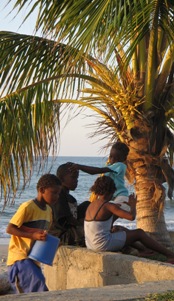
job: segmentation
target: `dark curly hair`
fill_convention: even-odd
[[[116,189],[116,187],[114,181],[108,176],[104,176],[106,175],[99,177],[98,177],[91,188],[90,191],[95,193],[97,195],[103,195],[109,193],[114,193]]]
[[[115,149],[116,153],[117,161],[124,161],[126,160],[129,153],[129,148],[125,143],[118,141],[112,145],[112,149]]]
[[[56,174],[60,181],[63,181],[65,176],[68,174],[73,173],[74,177],[78,177],[79,173],[79,171],[75,171],[71,172],[70,167],[71,163],[72,164],[71,162],[67,162],[67,163],[60,165],[57,170]]]
[[[37,184],[37,190],[39,190],[41,188],[47,188],[55,186],[61,186],[61,182],[56,175],[52,174],[44,174],[39,180]]]

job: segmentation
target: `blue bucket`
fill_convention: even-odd
[[[52,267],[53,260],[59,245],[60,241],[60,239],[56,237],[49,234],[47,234],[47,238],[46,241],[44,241],[36,240],[28,256],[28,257],[32,259],[48,265],[51,265]]]

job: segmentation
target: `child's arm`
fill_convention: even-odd
[[[46,240],[47,234],[47,232],[43,230],[33,229],[33,231],[27,230],[27,227],[24,227],[22,226],[19,228],[15,225],[11,223],[9,223],[7,227],[6,232],[11,235],[22,237],[29,238],[35,240]]]
[[[133,194],[129,196],[129,201],[128,203],[131,209],[130,212],[128,212],[122,209],[117,205],[113,203],[108,203],[106,204],[106,208],[111,212],[117,217],[118,217],[133,221],[135,219],[136,215],[136,198]]]
[[[72,163],[71,162],[69,169],[70,167],[70,171],[72,172],[78,170],[80,170],[87,173],[92,175],[97,174],[109,172],[112,172],[110,171],[112,170],[107,167],[96,167],[83,165]]]

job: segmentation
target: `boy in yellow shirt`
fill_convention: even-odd
[[[22,204],[20,206],[10,221],[7,227],[7,233],[11,234],[11,237],[9,245],[7,262],[8,270],[9,280],[15,292],[21,293],[25,293],[43,291],[47,291],[48,289],[45,283],[45,279],[40,267],[39,263],[32,260],[28,256],[35,240],[45,241],[47,236],[47,231],[50,227],[52,220],[52,210],[50,206],[58,200],[61,189],[61,183],[57,176],[50,174],[44,174],[39,180],[37,184],[37,197]]]

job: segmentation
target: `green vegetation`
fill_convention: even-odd
[[[160,294],[152,294],[145,298],[146,299],[140,299],[136,301],[141,301],[139,300],[144,301],[142,300],[147,301],[173,301],[174,299],[174,291],[169,292]]]

